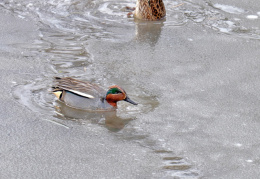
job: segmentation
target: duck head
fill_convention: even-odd
[[[111,86],[107,92],[106,97],[106,101],[111,105],[115,107],[117,106],[117,102],[123,100],[128,102],[134,105],[137,105],[137,103],[136,103],[129,98],[126,93],[125,90],[124,90],[120,87],[116,85],[115,86]]]

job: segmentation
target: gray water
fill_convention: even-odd
[[[154,22],[140,21],[128,18],[125,6],[135,7],[135,1],[131,0],[122,1],[110,0],[81,1],[75,0],[11,0],[2,0],[0,4],[1,19],[0,38],[2,42],[0,49],[2,85],[1,123],[0,172],[1,178],[258,178],[260,173],[260,141],[259,81],[260,53],[260,6],[258,1],[242,2],[230,0],[164,1],[167,12],[166,19]],[[68,76],[96,83],[106,88],[114,84],[122,86],[131,98],[140,104],[136,106],[120,101],[117,113],[94,113],[72,109],[57,101],[50,92],[54,76]]]

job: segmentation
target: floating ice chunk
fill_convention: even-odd
[[[245,12],[243,9],[232,6],[220,4],[215,4],[212,6],[225,12],[226,12],[234,14],[240,14]]]
[[[220,32],[227,33],[231,32],[230,31],[229,29],[225,28],[219,28]]]
[[[33,3],[29,3],[29,5],[28,3],[26,7],[32,7],[33,5]]]
[[[242,19],[236,18],[233,19],[236,21],[240,21]]]
[[[254,161],[249,159],[247,160],[246,161],[246,162],[251,163]]]
[[[246,18],[254,20],[254,19],[258,19],[258,16],[256,15],[247,15]]]
[[[24,19],[25,19],[25,17],[21,15],[18,15],[19,18]]]
[[[243,145],[240,143],[236,143],[235,146],[237,147],[241,147]]]

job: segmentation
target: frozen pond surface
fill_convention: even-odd
[[[1,178],[257,178],[260,174],[260,141],[259,79],[260,55],[260,6],[258,1],[240,2],[233,0],[173,1],[165,0],[167,15],[166,19],[156,22],[139,21],[126,17],[125,6],[135,6],[135,1],[99,0],[92,1],[64,0],[11,0],[2,0],[0,4],[0,40],[3,42],[0,47],[1,83],[1,139],[0,156]],[[105,87],[115,84],[122,86],[133,100],[139,103],[137,107],[121,101],[117,113],[91,113],[72,109],[56,101],[50,92],[53,76],[69,76],[99,84]]]

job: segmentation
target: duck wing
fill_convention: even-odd
[[[63,78],[57,77],[55,77],[56,85],[53,86],[53,92],[64,90],[71,92],[84,97],[88,98],[92,98],[103,97],[103,95],[107,92],[102,88],[97,85],[98,84],[93,84],[91,83],[78,80],[68,77]]]

